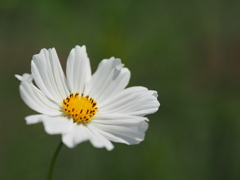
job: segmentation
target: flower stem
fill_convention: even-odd
[[[52,180],[52,176],[55,163],[58,155],[63,144],[61,140],[55,151],[52,158],[48,173],[48,180]]]

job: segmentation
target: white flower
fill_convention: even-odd
[[[128,144],[137,144],[143,140],[148,126],[146,115],[156,112],[160,104],[157,99],[157,91],[151,91],[144,87],[134,87],[126,88],[130,78],[130,71],[122,64],[120,59],[112,58],[102,60],[99,65],[95,73],[91,76],[91,69],[85,46],[76,46],[70,53],[67,61],[66,76],[63,71],[56,52],[54,48],[48,50],[43,48],[39,54],[33,56],[31,63],[31,74],[23,74],[23,76],[15,75],[21,81],[20,88],[20,94],[24,102],[32,109],[41,114],[31,115],[26,117],[27,124],[33,124],[43,122],[45,130],[48,134],[61,134],[63,143],[67,146],[71,148],[84,141],[89,140],[94,147],[100,148],[104,147],[108,150],[114,149],[111,141]],[[34,80],[35,84],[31,81]]]

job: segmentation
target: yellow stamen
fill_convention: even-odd
[[[77,93],[70,93],[70,95],[64,99],[62,103],[63,107],[63,112],[67,114],[70,117],[68,118],[72,118],[74,122],[81,124],[82,122],[83,124],[87,123],[94,117],[98,110],[97,104],[98,103],[94,101],[94,99],[89,96],[90,95],[84,96],[84,93],[81,93],[81,95],[78,91]]]

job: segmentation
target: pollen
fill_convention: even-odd
[[[79,124],[84,124],[89,123],[98,111],[97,102],[92,98],[88,95],[84,96],[84,93],[81,93],[81,95],[78,91],[77,93],[70,93],[70,95],[65,98],[62,103],[63,107],[63,111],[68,117],[73,119],[73,121]]]

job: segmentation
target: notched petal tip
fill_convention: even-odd
[[[18,80],[22,81],[22,76],[21,76],[17,74],[15,74],[15,76]]]
[[[44,56],[44,53],[48,51],[46,48],[43,48],[43,50],[42,48],[38,54],[34,54],[32,58],[33,60],[37,58],[43,54]]]
[[[112,64],[113,67],[117,70],[121,70],[124,66],[124,64],[122,64],[121,59],[113,57],[112,57],[108,60],[113,61]]]
[[[123,70],[124,64],[121,63],[121,59],[112,57],[108,60],[113,61],[112,64],[113,69],[114,67],[114,71],[113,80],[117,78],[116,77],[120,74],[121,70]],[[126,67],[125,69],[127,69]]]
[[[33,79],[31,75],[32,74],[24,73],[22,76],[17,74],[15,76],[17,79],[23,82],[28,81],[26,82],[31,82]]]
[[[63,144],[67,146],[67,147],[73,149],[71,148],[75,148],[77,144],[69,143],[62,140]]]
[[[161,104],[160,103],[157,99],[158,98],[158,94],[157,91],[153,91],[153,94],[152,95],[156,98],[157,102],[158,103],[157,108],[159,108]]]
[[[81,49],[86,51],[86,46],[84,45],[81,46],[77,45],[74,47],[77,49]]]
[[[143,117],[146,119],[143,119],[147,122],[149,122],[149,119],[147,117]]]
[[[74,50],[76,53],[83,54],[88,57],[86,47],[85,45],[81,46],[77,45],[71,50]]]
[[[33,55],[31,63],[35,61],[37,61],[41,59],[40,54],[42,53],[42,49],[41,52],[38,54]]]
[[[157,98],[158,98],[158,95],[157,91],[153,91],[153,96]]]
[[[76,54],[76,55],[81,57],[81,56],[85,58],[89,58],[87,53],[86,46],[82,45],[84,46],[77,46],[79,45],[75,46],[75,48],[72,48],[75,50]]]
[[[41,120],[41,115],[29,115],[31,116],[26,116],[25,119],[27,125],[29,125],[39,123],[43,120]]]
[[[53,47],[54,48],[49,48],[47,51],[49,55],[57,55],[56,49]]]
[[[56,51],[54,47],[52,48],[47,49],[45,48],[41,49],[39,53],[34,55],[33,54],[32,61],[41,61],[49,55],[49,51],[51,54],[51,51],[55,51],[56,53]]]
[[[114,149],[114,146],[113,145],[109,147],[104,147],[109,151],[110,151]]]

